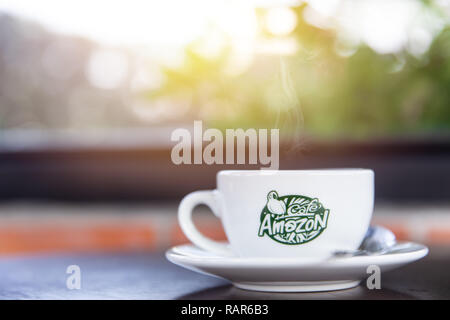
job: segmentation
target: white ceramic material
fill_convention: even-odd
[[[196,245],[205,250],[230,256],[234,254],[241,257],[304,258],[326,258],[336,251],[348,251],[355,250],[359,247],[368,228],[373,210],[374,190],[374,172],[368,169],[328,169],[326,170],[298,170],[276,171],[262,170],[222,171],[217,174],[217,190],[194,192],[186,196],[180,204],[178,214],[181,227],[186,236]],[[229,242],[228,246],[207,238],[198,232],[191,219],[191,214],[194,207],[203,203],[210,207],[216,216],[220,218]]]
[[[189,244],[175,247],[166,252],[166,257],[173,263],[194,271],[230,280],[237,287],[248,290],[282,292],[304,292],[337,290],[350,288],[356,286],[364,279],[368,277],[367,266],[376,265],[384,272],[394,269],[422,258],[428,253],[428,248],[420,244],[410,243],[399,243],[382,254],[376,255],[364,255],[345,257],[334,257],[324,260],[297,258],[279,258],[275,259],[263,258],[242,258],[217,254],[205,251]]]

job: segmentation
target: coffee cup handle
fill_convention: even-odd
[[[178,209],[178,219],[182,230],[189,240],[198,247],[208,251],[222,255],[230,255],[232,254],[228,244],[215,241],[201,234],[195,226],[192,219],[192,210],[198,205],[203,204],[209,207],[216,216],[220,218],[220,210],[218,201],[219,195],[218,190],[205,190],[203,191],[199,191],[193,192],[185,196],[181,202]]]

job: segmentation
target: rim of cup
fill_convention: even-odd
[[[223,170],[218,172],[217,175],[223,176],[246,175],[289,175],[296,174],[325,175],[335,175],[358,174],[372,174],[375,172],[371,169],[363,168],[325,168],[323,169],[311,169],[289,170]]]

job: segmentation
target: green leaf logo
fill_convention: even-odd
[[[299,245],[310,241],[316,238],[326,229],[330,210],[324,208],[317,198],[312,198],[301,195],[293,195],[279,196],[276,191],[270,191],[267,196],[267,202],[261,213],[258,236],[263,237],[266,235],[277,242],[288,245]]]

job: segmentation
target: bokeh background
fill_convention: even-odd
[[[170,159],[170,132],[179,127],[192,128],[194,120],[202,120],[206,128],[279,128],[281,137],[280,169],[343,167],[370,167],[376,171],[376,201],[375,222],[392,228],[399,238],[419,241],[446,248],[450,242],[450,2],[445,0],[378,0],[236,1],[202,0],[136,1],[51,1],[0,0],[0,254],[20,254],[32,252],[130,250],[162,250],[186,240],[176,224],[176,207],[183,195],[193,190],[214,188],[215,174],[220,169],[257,168],[261,166],[201,165],[173,165]],[[220,225],[204,208],[199,208],[198,225],[209,235],[218,239],[225,238]]]

